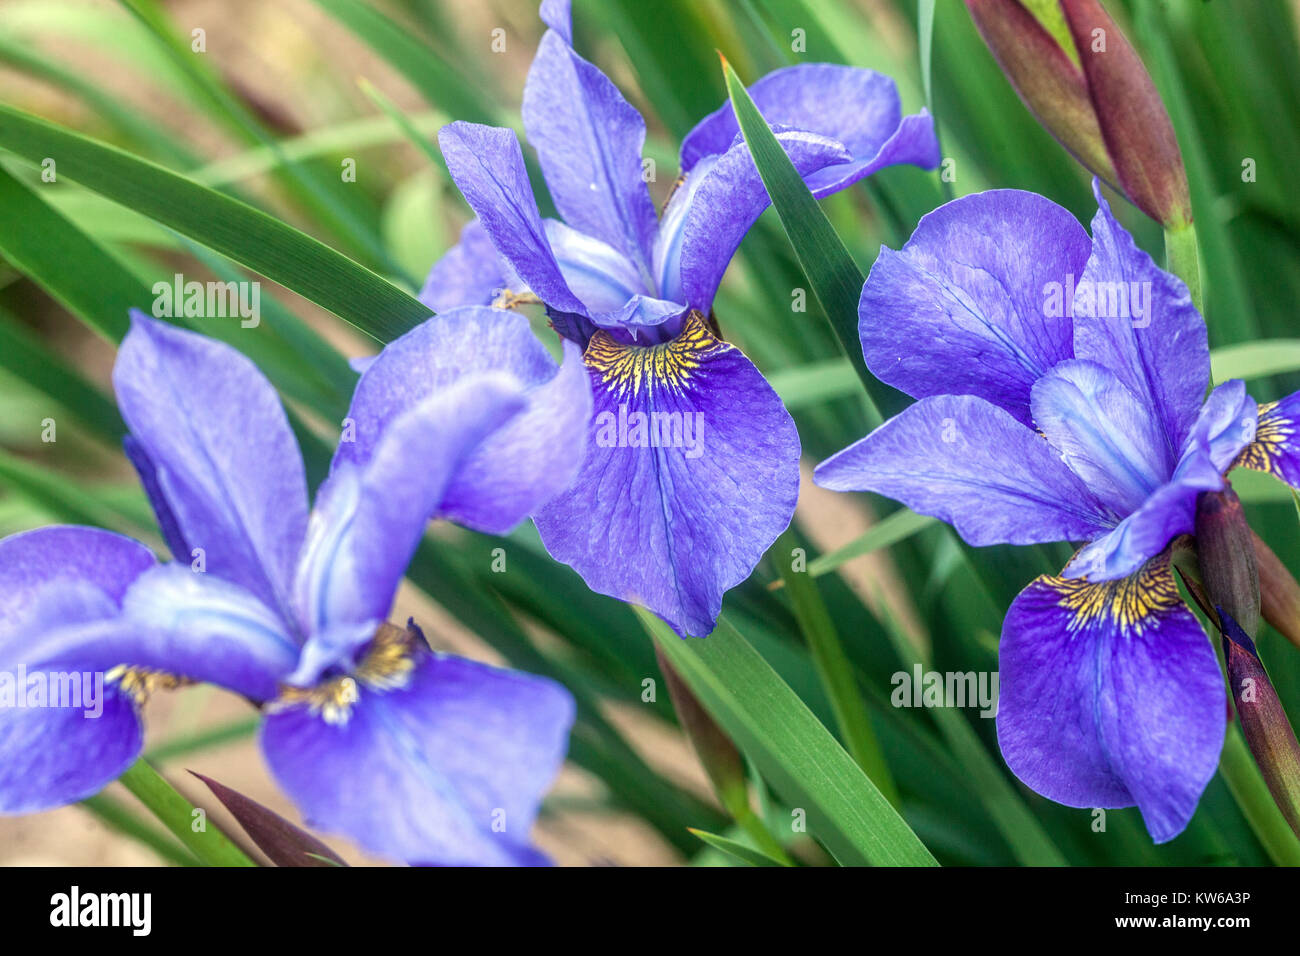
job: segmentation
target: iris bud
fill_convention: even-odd
[[[1247,522],[1239,499],[1229,484],[1224,491],[1216,493],[1206,492],[1199,495],[1195,523],[1195,538],[1203,585],[1211,603],[1224,607],[1246,633],[1253,636],[1257,631],[1260,618],[1260,595],[1254,536]]]
[[[1169,230],[1190,224],[1192,216],[1186,173],[1173,127],[1158,93],[1139,56],[1098,0],[1058,0],[1030,5],[1020,0],[965,0],[977,28],[1019,97],[1050,133],[1086,167],[1128,197],[1130,201]]]
[[[1225,609],[1217,607],[1229,683],[1244,736],[1274,801],[1292,829],[1300,837],[1300,745],[1251,639]]]
[[[1262,616],[1272,627],[1298,647],[1300,647],[1300,585],[1265,542],[1255,534],[1254,542],[1258,566]]]

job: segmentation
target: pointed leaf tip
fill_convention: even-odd
[[[256,801],[198,772],[189,770],[192,775],[204,782],[226,809],[233,815],[252,841],[277,867],[300,867],[349,866],[340,856],[323,842]]]

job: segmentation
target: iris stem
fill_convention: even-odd
[[[1195,224],[1189,223],[1182,226],[1166,228],[1164,234],[1168,269],[1180,278],[1188,288],[1191,299],[1198,312],[1204,314],[1198,239]]]
[[[829,699],[847,750],[854,760],[881,793],[897,810],[900,806],[900,798],[872,725],[849,660],[815,582],[807,572],[794,571],[788,558],[798,542],[786,531],[773,552],[792,602],[796,618],[808,644],[816,670]]]
[[[1251,754],[1237,723],[1233,721],[1227,729],[1219,770],[1252,830],[1276,865],[1300,866],[1300,843],[1279,810]]]
[[[249,867],[256,865],[213,824],[209,823],[201,813],[151,766],[144,759],[138,759],[118,780],[174,835],[206,866]]]

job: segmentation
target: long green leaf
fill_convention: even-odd
[[[901,806],[899,795],[875,734],[851,664],[815,581],[804,571],[794,569],[788,559],[794,539],[788,531],[777,542],[778,565],[798,621],[812,655],[819,676],[830,700],[841,735],[850,754],[890,803],[897,808]]]
[[[197,812],[190,802],[173,788],[157,771],[142,759],[137,761],[122,774],[119,781],[138,799],[179,839],[206,865],[226,867],[251,867],[257,865],[211,822],[196,828]]]
[[[389,281],[315,239],[254,208],[150,162],[12,108],[0,104],[0,145],[38,165],[45,157],[55,158],[58,175],[83,185],[128,208],[136,210],[309,299],[381,342],[396,337],[430,316],[430,309]],[[126,310],[117,312],[125,323]]]
[[[892,546],[929,527],[938,523],[935,518],[917,514],[906,509],[901,509],[879,521],[859,537],[834,551],[816,558],[809,564],[808,571],[811,576],[817,577],[835,570],[849,560]]]
[[[747,866],[766,867],[781,867],[789,865],[773,858],[758,850],[734,840],[691,827],[689,832],[706,844]]]
[[[1216,383],[1235,378],[1255,379],[1288,372],[1300,371],[1300,339],[1273,339],[1263,341],[1245,342],[1212,350],[1211,357],[1212,378]]]
[[[808,828],[842,865],[936,865],[933,857],[871,781],[807,707],[725,617],[709,639],[682,640],[650,612],[639,611],[642,623],[706,708],[788,804],[806,812]]]

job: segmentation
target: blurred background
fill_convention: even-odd
[[[436,151],[435,130],[455,118],[519,127],[519,97],[542,28],[534,0],[122,0],[0,0],[0,101],[132,153],[263,209],[414,291],[469,216]],[[437,646],[555,676],[581,696],[571,760],[545,807],[537,841],[563,865],[725,864],[685,829],[728,829],[663,690],[643,701],[643,681],[660,677],[648,639],[624,606],[589,593],[572,573],[546,560],[530,527],[513,536],[524,556],[509,575],[488,572],[492,539],[440,527],[413,567],[394,619],[413,614]],[[161,546],[137,480],[120,452],[121,429],[109,382],[124,290],[172,277],[240,279],[239,267],[165,226],[70,183],[41,184],[39,170],[0,150],[0,535],[64,520],[114,527]],[[1051,549],[955,550],[930,529],[903,544],[845,561],[821,580],[902,796],[903,815],[942,863],[1026,863],[997,808],[1001,800],[1023,806],[1068,861],[1079,863],[1257,863],[1267,858],[1217,777],[1191,829],[1168,847],[1152,847],[1134,811],[1114,812],[1107,836],[1090,833],[1086,812],[1057,807],[1022,789],[1000,764],[990,722],[966,713],[958,727],[888,706],[889,676],[914,657],[940,670],[995,670],[998,623],[1009,598],[1035,574],[1064,563]],[[1300,388],[1300,219],[1292,171],[1300,149],[1300,66],[1296,4],[1279,0],[1112,0],[1106,4],[1145,59],[1180,135],[1200,234],[1216,380],[1245,374],[1261,402]],[[677,174],[677,142],[725,97],[716,50],[749,82],[790,62],[830,61],[877,69],[897,79],[906,113],[927,105],[915,3],[897,0],[575,0],[575,48],[605,70],[647,119],[655,201],[662,204]],[[940,0],[934,22],[929,96],[951,180],[910,168],[891,168],[822,205],[865,272],[883,244],[900,247],[922,215],[952,196],[1005,186],[1042,192],[1088,223],[1094,210],[1087,174],[1035,123],[1004,80],[958,0]],[[721,327],[769,376],[797,418],[809,467],[866,430],[856,382],[812,296],[804,313],[791,307],[803,280],[778,220],[768,212],[731,268],[715,309]],[[318,438],[308,469],[318,478],[354,381],[344,359],[375,352],[380,344],[292,292],[263,279],[262,327],[241,332],[237,320],[199,320],[198,327],[245,350],[279,387],[301,433]],[[269,778],[257,752],[254,716],[238,698],[194,687],[150,701],[148,757],[197,803],[217,805],[185,769],[201,771],[298,821]],[[145,820],[117,784],[88,804],[0,823],[0,863],[122,865],[183,861],[181,846]],[[825,724],[835,725],[773,568],[764,565],[726,600],[727,615]],[[874,526],[874,501],[819,492],[805,480],[794,535],[813,554],[833,552]],[[1290,568],[1300,568],[1295,504],[1282,486],[1253,474],[1234,480],[1258,527]],[[1300,653],[1269,631],[1259,644],[1289,711],[1300,714]],[[1113,205],[1144,248],[1162,258],[1160,229],[1121,200]],[[791,840],[807,863],[825,859],[807,836]],[[763,813],[781,814],[756,778],[754,794]],[[350,861],[365,858],[345,841],[326,837]],[[57,442],[42,441],[43,420],[57,421]]]

